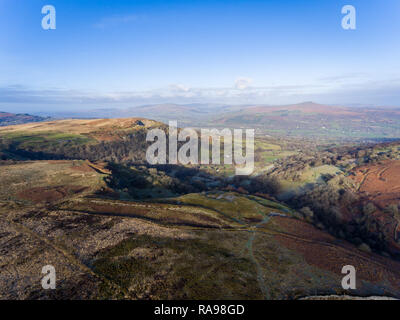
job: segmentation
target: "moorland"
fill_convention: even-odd
[[[264,130],[258,130],[255,141],[255,170],[251,176],[234,176],[235,165],[150,165],[145,161],[147,131],[153,128],[167,129],[164,123],[144,118],[118,119],[75,119],[32,122],[0,128],[0,299],[294,299],[330,296],[383,296],[400,298],[400,187],[398,178],[400,167],[400,142],[395,139],[397,126],[395,117],[391,120],[394,130],[384,134],[387,123],[376,117],[377,127],[352,139],[316,134],[303,134],[295,127],[296,134],[278,134],[265,120],[258,120]],[[357,133],[359,115],[347,114],[348,110],[330,111],[342,127]],[[57,270],[57,289],[46,291],[41,288],[42,266],[51,264]],[[349,291],[341,288],[342,268],[351,264],[357,269],[357,289]],[[308,131],[314,119],[293,116],[292,120],[301,121]],[[233,117],[214,120],[224,126],[236,126]],[[316,118],[314,105],[302,105],[304,113]],[[255,108],[256,117],[240,126],[250,127],[263,111]],[[293,111],[288,108],[287,115],[278,115],[290,119]],[[276,126],[289,126],[281,121],[274,121]],[[267,116],[282,111],[270,109]],[[326,127],[329,132],[337,129]]]

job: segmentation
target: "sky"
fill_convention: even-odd
[[[400,1],[396,0],[272,0],[192,1],[56,0],[0,0],[0,111],[31,113],[70,110],[122,107],[156,103],[284,104],[312,101],[326,104],[400,106]],[[53,5],[56,10],[56,30],[42,29],[42,8],[46,5]],[[343,5],[353,5],[356,10],[356,30],[342,29]]]

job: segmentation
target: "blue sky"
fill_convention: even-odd
[[[195,102],[284,104],[312,100],[323,103],[400,106],[400,0],[354,0],[342,1],[330,0],[212,1],[202,0],[180,1],[30,0],[0,0],[0,109],[13,112],[32,112],[52,110],[133,106],[141,104],[166,102],[187,103]],[[344,30],[341,26],[341,8],[348,3],[357,9],[357,30]],[[41,26],[42,15],[41,8],[49,3],[56,8],[57,30],[43,30]]]

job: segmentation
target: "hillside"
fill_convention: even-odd
[[[39,116],[35,116],[27,114],[16,114],[4,112],[0,112],[0,127],[27,123],[44,121],[47,119]]]
[[[0,127],[0,150],[3,159],[15,159],[19,160],[28,159],[70,159],[111,160],[120,161],[124,159],[144,159],[144,153],[146,149],[146,131],[152,128],[165,128],[163,124],[155,121],[141,118],[126,118],[122,119],[60,120],[47,122],[31,123],[13,126]]]
[[[30,123],[18,125],[14,125],[0,128],[0,134],[6,134],[10,133],[21,134],[25,132],[31,134],[53,132],[59,132],[84,135],[83,134],[96,136],[99,133],[110,134],[127,133],[142,128],[151,128],[161,124],[158,122],[141,118],[114,118],[112,119],[87,119],[89,120],[75,119],[59,120],[36,123]]]
[[[211,192],[188,194],[173,198],[148,201],[121,200],[115,197],[119,190],[110,190],[106,182],[111,173],[102,164],[82,161],[35,161],[0,166],[1,181],[8,181],[0,188],[0,247],[3,253],[0,269],[5,276],[0,278],[0,299],[108,299],[113,298],[136,299],[294,299],[316,295],[341,294],[342,265],[351,264],[357,267],[359,283],[355,295],[366,296],[384,294],[400,298],[400,264],[377,254],[363,252],[347,242],[338,240],[301,219],[294,211],[278,202],[232,192]],[[58,287],[53,291],[41,291],[39,271],[44,263],[54,265],[57,271]]]

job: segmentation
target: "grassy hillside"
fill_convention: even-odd
[[[32,159],[42,160],[49,159],[80,159],[120,161],[129,160],[143,160],[147,144],[145,139],[147,130],[156,127],[164,128],[163,124],[151,120],[135,118],[127,119],[105,119],[83,120],[62,120],[32,124],[27,124],[0,128],[0,151],[3,159],[27,160]]]
[[[397,297],[400,290],[400,264],[372,253],[365,253],[345,241],[338,242],[334,237],[304,221],[302,216],[281,203],[259,197],[231,192],[212,192],[189,194],[169,199],[154,199],[150,201],[123,201],[115,199],[105,180],[111,173],[100,164],[77,161],[37,161],[1,166],[0,176],[10,187],[0,189],[0,230],[4,236],[0,238],[0,247],[7,251],[2,269],[13,266],[1,280],[0,298],[106,299],[113,298],[138,299],[295,299],[312,295],[341,294],[341,266],[351,263],[357,267],[360,283],[354,294],[363,296],[384,294]],[[40,269],[44,261],[56,266],[58,283],[57,291],[40,290]],[[11,278],[23,274],[24,280],[13,286]]]

